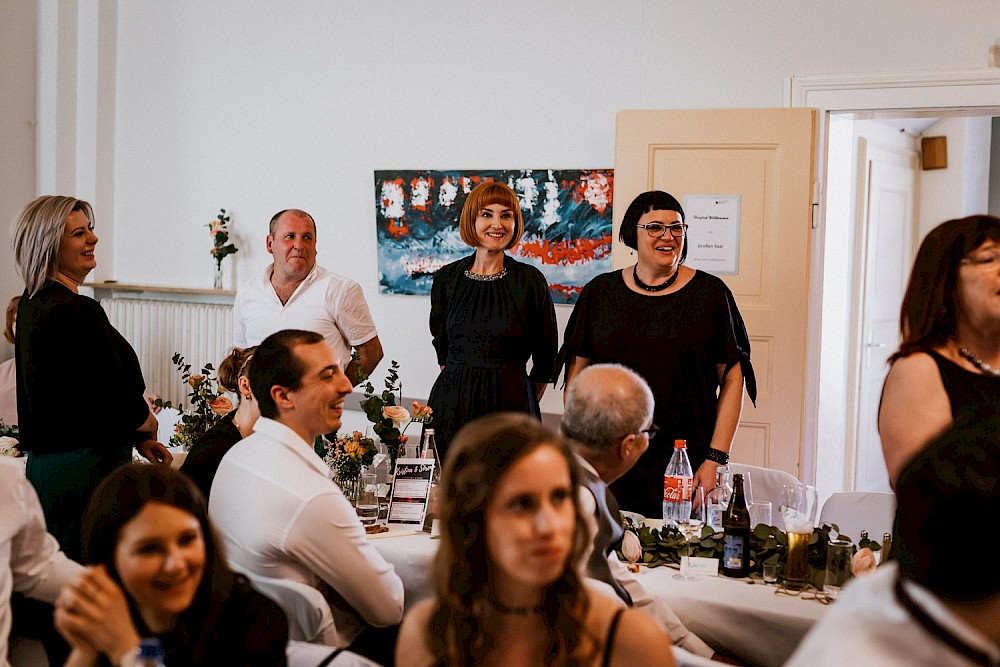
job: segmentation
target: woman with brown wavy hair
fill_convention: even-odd
[[[442,478],[441,541],[434,565],[436,597],[416,604],[403,621],[395,658],[400,665],[495,665],[518,664],[573,665],[674,665],[669,638],[644,613],[622,607],[620,601],[585,587],[578,570],[589,536],[578,505],[579,473],[566,441],[527,414],[499,413],[472,421],[457,433],[446,460]]]

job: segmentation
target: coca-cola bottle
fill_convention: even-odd
[[[678,438],[674,443],[674,449],[664,473],[663,508],[663,526],[674,526],[677,519],[690,517],[691,509],[691,499],[693,484],[693,472],[686,449],[686,441]]]

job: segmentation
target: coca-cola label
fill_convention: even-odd
[[[693,478],[685,476],[672,476],[664,475],[663,502],[685,502],[691,498],[693,487]]]

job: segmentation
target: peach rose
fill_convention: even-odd
[[[642,556],[642,548],[639,540],[636,534],[631,531],[625,531],[622,541],[621,551],[624,557],[631,563],[637,562]]]
[[[854,555],[851,562],[852,574],[855,576],[871,573],[876,569],[877,565],[874,553],[871,549],[866,547],[858,550]]]
[[[404,422],[409,421],[410,417],[410,413],[402,406],[385,406],[382,411],[383,418],[391,419],[398,429],[398,425]]]
[[[221,395],[209,403],[209,407],[214,414],[221,417],[226,415],[231,412],[234,408],[232,401],[226,395]]]
[[[10,436],[0,437],[0,455],[18,457],[20,453],[17,447],[19,443],[18,440]]]
[[[413,419],[416,420],[421,421],[430,416],[433,412],[429,405],[421,404],[416,401],[412,401],[413,413]]]
[[[204,382],[206,378],[204,375],[194,374],[189,377],[187,381],[192,388],[196,388]]]
[[[363,438],[364,437],[362,432],[355,430],[352,435],[354,440],[358,442],[360,442]]]
[[[352,440],[347,440],[343,446],[343,450],[345,454],[351,454],[355,452],[358,447],[357,443]]]

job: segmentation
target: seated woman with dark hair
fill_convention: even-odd
[[[586,589],[579,572],[589,533],[577,503],[580,473],[564,439],[527,414],[499,413],[472,421],[457,433],[448,452],[442,478],[441,540],[434,567],[436,598],[418,603],[405,617],[397,644],[396,661],[408,665],[675,665],[670,640],[644,612],[623,607],[620,600]]]
[[[239,393],[238,409],[223,418],[193,444],[180,470],[191,477],[207,499],[215,474],[224,455],[238,442],[252,433],[254,424],[260,415],[259,407],[252,393],[249,382],[248,368],[257,346],[242,349],[234,348],[218,367],[218,385],[227,392]]]
[[[76,583],[65,587],[56,603],[55,625],[73,648],[66,666],[85,667],[101,664],[129,664],[144,637],[159,637],[164,647],[167,665],[286,665],[287,621],[279,606],[253,589],[245,578],[229,570],[208,519],[204,497],[186,476],[163,465],[127,464],[113,472],[96,488],[83,519],[83,547],[85,562],[91,565]]]

